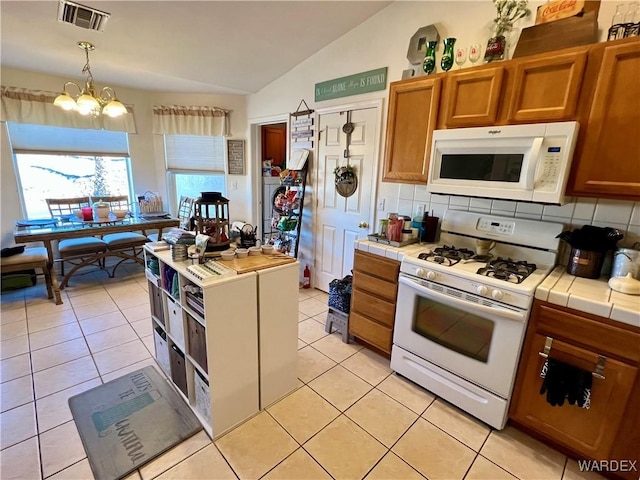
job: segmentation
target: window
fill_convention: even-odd
[[[226,195],[225,158],[225,142],[223,136],[180,135],[164,135],[166,164],[169,183],[172,199],[172,205],[177,206],[178,200],[181,196],[186,196],[197,199],[203,191],[216,191]]]
[[[90,196],[95,199],[108,195],[127,195],[131,198],[131,189],[130,159],[128,155],[128,141],[126,133],[105,131],[55,127],[7,122],[8,131],[14,157],[17,180],[27,219],[50,217],[45,198],[66,198],[82,196]]]

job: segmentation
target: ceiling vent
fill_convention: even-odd
[[[75,25],[79,27],[95,31],[103,32],[110,14],[102,11],[66,0],[59,0],[58,21]]]

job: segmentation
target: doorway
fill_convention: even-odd
[[[350,274],[353,267],[355,241],[366,237],[374,223],[380,134],[381,126],[381,100],[368,103],[338,107],[318,113],[318,158],[315,164],[315,172],[317,199],[314,236],[316,265],[314,277],[314,287],[328,292],[330,282],[334,279],[343,277]],[[335,174],[336,169],[348,165],[353,168],[357,181],[355,192],[349,196],[343,196],[336,187]]]
[[[280,184],[279,171],[286,169],[287,133],[287,122],[262,125],[260,129],[261,145],[262,177],[262,186],[261,190],[262,206],[261,215],[262,239],[267,240],[278,233],[277,229],[272,226],[273,208],[273,197]]]

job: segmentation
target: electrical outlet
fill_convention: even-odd
[[[385,206],[385,199],[383,198],[379,199],[378,200],[377,205],[377,209],[380,210],[384,210]]]
[[[235,181],[234,180],[231,184],[231,189],[233,190],[237,190],[238,188],[238,183]]]
[[[426,205],[424,204],[419,204],[418,203],[416,212],[417,216],[423,216],[425,211]]]

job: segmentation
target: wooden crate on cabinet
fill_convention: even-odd
[[[390,87],[383,175],[383,181],[426,184],[428,171],[432,132],[435,128],[438,112],[442,82],[441,76],[435,76],[390,83]]]
[[[509,416],[511,423],[558,448],[576,458],[602,460],[638,460],[639,453],[637,446],[640,441],[640,428],[636,406],[640,380],[638,373],[640,362],[640,329],[567,308],[536,300],[529,324],[521,357]],[[562,407],[548,405],[545,395],[540,394],[541,383],[540,372],[544,359],[538,352],[543,352],[546,338],[552,338],[550,357],[589,371],[594,371],[600,356],[606,357],[602,374],[603,378],[594,377],[591,392],[591,404],[589,410],[565,403]]]
[[[349,323],[349,333],[369,346],[389,356],[391,351],[400,262],[357,250],[355,254],[353,272],[353,285]]]
[[[469,69],[451,72],[446,80],[445,88],[443,92],[444,126],[448,128],[457,127],[468,127],[492,125],[496,123],[502,92],[504,69],[501,65],[482,68]]]
[[[589,51],[589,63],[585,77],[590,83],[581,96],[581,101],[590,106],[588,117],[582,120],[581,130],[568,185],[568,194],[576,196],[600,197],[627,200],[640,200],[640,90],[638,81],[640,77],[640,37],[632,38],[598,44]]]

